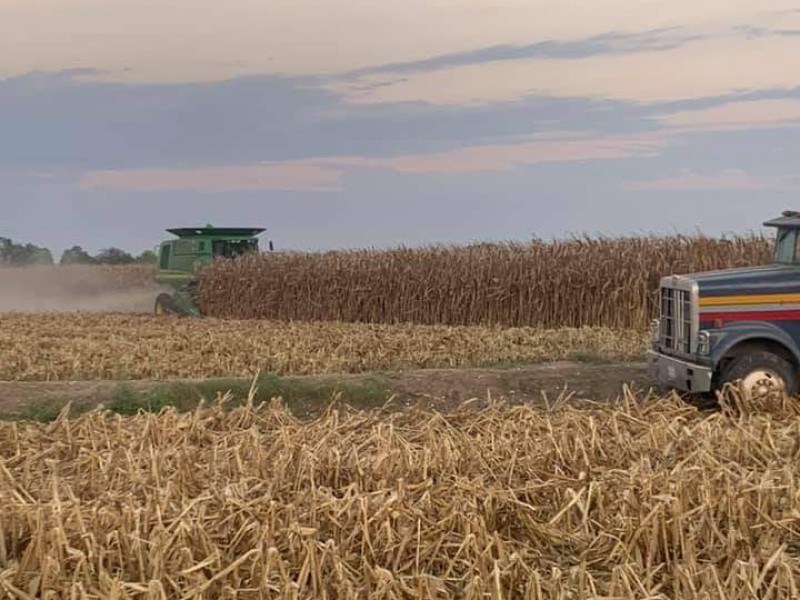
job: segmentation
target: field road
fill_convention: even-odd
[[[555,362],[553,363],[495,368],[410,370],[397,373],[295,376],[280,378],[285,382],[301,385],[303,390],[313,390],[315,385],[327,388],[341,384],[345,386],[341,400],[348,401],[347,390],[379,377],[382,384],[381,397],[372,399],[375,406],[394,396],[393,405],[407,406],[421,402],[445,410],[470,399],[502,398],[512,403],[541,402],[543,393],[553,400],[565,390],[580,399],[601,401],[619,396],[625,384],[642,389],[649,387],[644,363],[618,363],[608,364]],[[17,414],[29,407],[70,401],[85,408],[107,403],[123,384],[129,389],[146,392],[158,386],[189,383],[198,380],[170,380],[166,381],[142,381],[0,382],[0,416]],[[314,413],[316,408],[303,399],[308,413]],[[240,387],[248,382],[241,380],[224,380],[238,382]],[[326,402],[319,396],[316,401],[321,405]]]

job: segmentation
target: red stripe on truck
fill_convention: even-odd
[[[703,323],[718,320],[725,322],[734,321],[792,321],[796,320],[800,321],[800,310],[777,310],[773,311],[752,311],[730,312],[700,312],[700,322]]]

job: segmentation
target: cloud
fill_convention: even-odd
[[[506,3],[499,7],[482,0],[411,0],[377,3],[373,0],[355,0],[320,2],[229,0],[173,0],[156,4],[139,0],[74,0],[44,3],[27,0],[4,0],[0,5],[0,79],[33,71],[54,71],[84,66],[105,71],[104,78],[137,83],[217,81],[252,74],[328,75],[390,63],[416,61],[497,46],[522,46],[548,41],[569,43],[614,32],[622,35],[669,28],[748,25],[765,27],[773,25],[782,10],[796,8],[796,0],[608,0],[588,2],[584,0],[534,0]],[[790,14],[779,19],[783,28],[793,28]]]
[[[478,145],[442,152],[384,158],[337,158],[329,160],[335,164],[388,169],[403,173],[449,173],[506,171],[519,166],[549,163],[558,163],[654,156],[667,141],[656,136],[610,136],[604,139],[539,140],[510,144],[490,144]]]
[[[128,85],[89,81],[81,78],[87,71],[61,73],[34,73],[0,82],[0,165],[33,168],[73,165],[82,169],[106,169],[138,167],[160,167],[165,164],[192,166],[272,159],[289,159],[305,155],[311,146],[317,152],[331,152],[344,136],[319,121],[318,113],[341,105],[335,94],[318,89],[313,80],[272,76],[250,77],[212,84]]]
[[[79,80],[74,72],[29,75],[0,82],[0,167],[36,170],[74,166],[82,171],[142,168],[191,167],[293,160],[323,156],[348,155],[376,157],[440,152],[483,143],[504,143],[544,136],[552,139],[558,129],[572,136],[598,136],[639,128],[654,128],[642,108],[619,102],[534,97],[523,102],[479,107],[452,107],[392,105],[349,106],[331,91],[320,90],[318,79],[268,76],[241,78],[220,83],[135,85]]]
[[[777,98],[725,103],[717,106],[700,109],[680,111],[656,117],[659,122],[667,127],[692,131],[712,131],[777,127],[786,128],[800,126],[800,98]]]
[[[761,27],[745,26],[736,27],[736,30],[750,37],[779,36],[787,36],[791,37],[800,35],[800,29],[778,29]]]
[[[634,191],[752,191],[773,192],[800,191],[800,176],[777,176],[753,175],[741,170],[726,170],[721,173],[712,175],[699,174],[689,170],[685,170],[680,174],[674,177],[645,181],[629,182],[623,185],[623,189]]]
[[[424,102],[437,105],[477,105],[508,101],[519,101],[530,95],[544,95],[563,98],[580,97],[651,103],[713,97],[769,89],[793,89],[800,86],[800,62],[785,58],[800,55],[800,37],[775,36],[752,39],[740,35],[735,37],[712,38],[689,42],[678,47],[625,54],[594,56],[575,59],[527,59],[476,64],[408,74],[393,79],[388,74],[360,77],[355,80],[331,83],[328,88],[342,94],[349,102],[357,104],[411,102]]]
[[[97,188],[121,191],[190,190],[209,192],[273,189],[322,192],[339,190],[342,176],[347,168],[379,169],[408,174],[452,174],[506,171],[526,165],[591,161],[654,156],[665,141],[657,136],[621,136],[602,139],[562,139],[562,135],[556,135],[553,140],[532,140],[518,143],[477,145],[443,152],[380,158],[364,156],[339,156],[293,161],[213,167],[174,169],[142,169],[90,171],[83,175],[77,185],[82,188]]]
[[[511,61],[534,58],[541,59],[554,59],[563,58],[574,59],[600,55],[633,53],[648,50],[663,50],[678,47],[688,42],[703,37],[698,33],[691,33],[679,28],[633,33],[608,33],[581,40],[551,40],[522,45],[500,45],[474,50],[432,57],[424,60],[384,64],[360,69],[344,74],[341,79],[354,78],[377,74],[399,74],[434,71],[448,68],[492,62]],[[376,88],[388,84],[375,84]]]
[[[82,177],[78,185],[82,188],[97,188],[118,191],[190,190],[208,193],[227,191],[240,191],[266,189],[320,192],[337,190],[341,181],[339,171],[308,163],[294,162],[285,163],[176,169],[109,170],[89,172]]]

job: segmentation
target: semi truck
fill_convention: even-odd
[[[652,346],[648,353],[649,377],[657,386],[694,394],[714,393],[728,384],[737,385],[747,395],[754,396],[776,391],[795,396],[800,386],[800,211],[784,211],[780,217],[764,222],[776,232],[772,262],[766,265],[669,276],[661,279],[658,293],[660,305],[659,316],[651,322],[650,330]]]

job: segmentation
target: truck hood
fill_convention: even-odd
[[[744,291],[748,294],[764,294],[788,292],[800,290],[800,266],[774,264],[757,267],[751,267],[690,274],[683,276],[698,282],[700,296],[723,296],[740,294]]]

